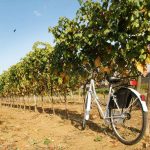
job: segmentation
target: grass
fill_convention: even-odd
[[[100,136],[96,136],[94,140],[96,142],[100,142],[102,139],[102,137]]]
[[[50,139],[46,138],[44,140],[44,145],[49,145],[52,141]]]

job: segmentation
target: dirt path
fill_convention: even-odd
[[[75,115],[75,114],[70,115],[68,120],[64,119],[64,115],[60,113],[60,116],[56,115],[45,114],[26,111],[20,110],[13,108],[2,107],[0,110],[0,150],[104,150],[102,149],[108,150],[112,149],[119,150],[133,150],[144,149],[147,139],[142,140],[141,142],[137,144],[132,146],[128,146],[124,145],[117,140],[112,133],[112,129],[104,125],[102,121],[97,122],[91,121],[89,128],[84,131],[81,130],[80,120],[81,119],[77,117],[80,116],[80,113]]]

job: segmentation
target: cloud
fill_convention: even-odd
[[[36,10],[33,11],[33,12],[35,16],[39,17],[43,15],[42,14]]]

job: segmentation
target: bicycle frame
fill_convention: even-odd
[[[100,99],[98,97],[96,93],[94,81],[94,79],[91,79],[90,82],[89,90],[87,92],[88,97],[87,106],[87,110],[89,113],[90,109],[91,102],[92,96],[93,98],[96,103],[98,107],[98,109],[103,119],[107,119],[110,118],[108,112],[109,114],[108,110],[110,99],[110,98],[112,94],[112,86],[110,86],[109,90],[108,99],[105,111],[103,111],[100,102],[99,104]],[[86,119],[87,121],[89,117],[86,117]],[[86,114],[89,115],[89,114],[90,113]]]
[[[106,124],[111,125],[114,132],[119,141],[127,145],[131,145],[136,143],[140,141],[142,138],[144,134],[146,129],[147,115],[148,110],[146,104],[146,103],[142,95],[137,91],[131,87],[130,86],[121,84],[120,79],[111,77],[110,78],[106,78],[107,80],[110,84],[109,89],[108,98],[105,110],[103,109],[102,108],[102,104],[99,97],[97,96],[95,86],[95,82],[93,78],[88,78],[91,79],[86,81],[90,81],[86,84],[87,92],[85,99],[85,103],[84,117],[82,123],[82,129],[85,129],[86,125],[86,122],[89,118],[91,106],[91,101],[95,101],[93,102],[96,103],[99,113],[99,114]],[[133,134],[133,138],[131,138],[131,134]],[[133,114],[130,113],[132,112]]]
[[[89,114],[91,106],[91,101],[93,97],[94,101],[97,105],[99,111],[102,118],[107,121],[107,119],[110,119],[109,114],[109,105],[111,97],[111,96],[115,96],[113,95],[114,91],[113,93],[113,89],[112,85],[110,85],[109,90],[107,103],[105,111],[103,111],[100,103],[100,99],[98,97],[96,93],[94,79],[91,79],[89,85],[89,90],[87,92],[88,99],[87,102],[86,119],[87,121],[89,118]],[[141,100],[140,94],[135,90],[131,88],[126,87],[128,88],[126,89],[128,89],[134,93],[140,100],[143,107],[143,109],[146,113],[148,110],[146,104],[146,102]],[[117,108],[121,115],[121,111],[117,103],[118,102],[115,102],[117,106]],[[120,116],[117,117],[116,115],[116,118],[120,118]],[[109,121],[108,122],[109,124]]]

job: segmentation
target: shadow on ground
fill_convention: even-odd
[[[57,108],[54,109],[50,108],[44,108],[44,109],[41,107],[36,107],[36,108],[35,110],[35,106],[26,106],[24,107],[23,105],[18,107],[18,105],[14,105],[14,104],[10,106],[9,104],[2,104],[2,106],[5,106],[15,108],[19,108],[23,110],[35,111],[39,113],[50,114],[48,115],[53,115],[53,114],[58,116],[62,118],[64,120],[70,120],[72,125],[76,128],[80,130],[82,130],[82,123],[83,115],[78,112],[79,111],[74,111],[68,110]],[[88,128],[96,132],[97,132],[101,133],[106,134],[112,138],[114,139],[115,137],[112,130],[108,125],[104,125],[104,124],[101,126],[93,121],[92,120],[88,120],[90,121],[87,121],[87,128]]]

